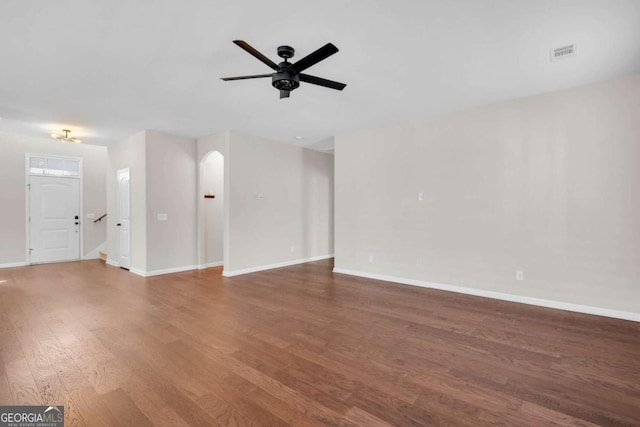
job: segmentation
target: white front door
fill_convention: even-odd
[[[118,232],[118,262],[120,267],[130,269],[130,192],[130,170],[128,169],[121,169],[117,171],[117,186],[118,208],[117,224]]]
[[[68,261],[80,259],[80,179],[45,176],[30,176],[29,199],[29,216],[30,263],[42,263]]]

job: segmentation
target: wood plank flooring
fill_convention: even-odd
[[[0,311],[0,404],[65,404],[67,426],[395,426],[640,426],[640,324],[333,274],[330,260],[224,279],[219,268],[144,279],[96,260],[0,270]]]

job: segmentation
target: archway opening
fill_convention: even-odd
[[[200,179],[200,186],[201,194],[198,195],[203,206],[201,211],[203,216],[201,235],[202,240],[201,251],[202,249],[201,267],[207,268],[220,266],[224,265],[224,157],[219,151],[211,151],[205,155],[200,163],[201,170]]]

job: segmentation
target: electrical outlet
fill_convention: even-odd
[[[420,192],[418,194],[418,201],[422,201],[423,199],[423,194],[424,193]]]
[[[292,245],[290,247],[290,252],[294,252],[295,251],[295,247],[296,246]]]
[[[517,271],[516,272],[516,280],[519,281],[523,281],[524,279],[524,275],[523,271],[519,270]]]
[[[168,219],[168,214],[166,213],[158,213],[157,216],[157,221],[167,221]]]
[[[374,259],[373,255],[370,255],[369,258],[369,263],[374,263]]]

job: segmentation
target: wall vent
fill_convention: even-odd
[[[566,59],[575,56],[577,49],[576,44],[572,44],[557,48],[555,48],[550,50],[550,58],[552,62],[562,59]]]

